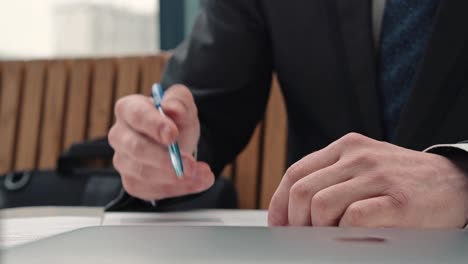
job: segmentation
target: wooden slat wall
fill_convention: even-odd
[[[112,111],[114,102],[113,95],[114,97],[115,66],[114,61],[109,59],[104,59],[95,61],[93,71],[93,79],[91,89],[91,101],[89,118],[90,118],[88,130],[88,139],[102,137],[106,135],[111,125],[113,111]]]
[[[19,126],[18,141],[16,145],[16,161],[15,170],[30,170],[38,167],[37,166],[39,145],[41,115],[42,107],[42,100],[44,93],[46,67],[46,63],[41,61],[36,61],[25,65],[25,85],[23,91],[23,95],[20,113]]]
[[[2,88],[3,86],[2,87],[3,74],[2,76],[3,70],[4,68],[2,64],[0,62],[0,112],[2,108]]]
[[[235,169],[236,175],[234,181],[238,190],[238,200],[240,208],[247,209],[253,209],[257,208],[259,194],[257,190],[258,184],[259,167],[261,159],[260,150],[260,143],[262,128],[260,124],[256,129],[248,145],[244,150],[237,158],[235,163],[237,168]]]
[[[105,136],[113,121],[113,105],[117,99],[130,94],[141,93],[149,96],[152,83],[160,81],[164,66],[168,59],[167,53],[156,56],[98,59],[88,60],[84,59],[23,62],[0,62],[0,174],[13,170],[39,168],[53,168],[59,153],[72,144],[85,139]],[[246,209],[267,208],[271,197],[281,179],[285,170],[286,144],[286,119],[285,108],[277,81],[273,85],[264,122],[257,127],[249,144],[234,162],[225,168],[223,175],[233,180],[238,187],[240,207]]]
[[[2,66],[2,84],[1,82],[2,99],[0,111],[0,142],[1,140],[0,149],[0,174],[8,172],[12,170],[14,165],[15,148],[16,140],[16,131],[18,118],[18,114],[20,107],[20,100],[23,81],[23,63],[19,62],[4,62]]]
[[[63,144],[64,148],[68,148],[74,143],[84,140],[86,137],[87,116],[87,111],[89,103],[91,70],[91,66],[88,60],[75,60],[70,63],[70,86],[66,100],[65,123]]]
[[[116,100],[127,95],[134,94],[138,93],[139,87],[139,59],[135,58],[121,58],[117,60],[117,66],[116,89],[116,93],[115,98]]]
[[[287,122],[286,109],[278,82],[276,78],[274,78],[271,93],[266,112],[263,145],[263,155],[261,181],[262,183],[260,191],[260,208],[267,209],[272,196],[277,188],[286,169],[286,153],[287,131]]]
[[[141,63],[142,67],[142,76],[140,93],[146,95],[150,95],[152,86],[156,82],[160,82],[162,74],[163,64],[163,57],[147,57],[142,59]]]
[[[47,70],[47,79],[42,123],[39,158],[39,168],[48,169],[55,167],[56,160],[62,149],[62,135],[64,119],[65,100],[67,92],[67,74],[65,61],[61,60],[56,60],[58,61],[51,62]]]

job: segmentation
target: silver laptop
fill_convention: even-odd
[[[445,263],[468,263],[468,232],[460,230],[444,231],[377,229],[300,228],[231,227],[161,227],[139,226],[103,226],[82,229],[2,251],[2,264],[28,264],[39,263],[56,264],[61,263],[77,264],[92,263],[105,264],[130,263],[134,264],[175,263],[336,263],[422,263],[426,264]]]

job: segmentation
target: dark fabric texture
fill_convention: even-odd
[[[396,130],[403,105],[407,102],[410,95],[417,69],[422,57],[432,30],[433,20],[438,5],[441,0],[416,0],[412,1],[400,0],[386,1],[385,10],[380,40],[378,69],[379,77],[379,88],[381,104],[383,115],[385,139],[392,139]]]
[[[357,132],[378,140],[384,140],[383,125],[377,85],[377,61],[372,36],[371,1],[332,0],[328,1],[208,0],[203,2],[203,7],[190,36],[173,54],[162,80],[165,87],[178,83],[186,84],[192,91],[196,101],[202,126],[202,138],[199,148],[200,159],[208,162],[217,175],[245,147],[257,123],[263,118],[270,87],[271,73],[276,72],[286,101],[288,120],[288,165],[304,156],[325,146],[350,132]],[[468,111],[468,47],[466,41],[468,34],[468,1],[442,0],[434,17],[432,30],[421,58],[415,71],[408,99],[402,107],[400,117],[391,142],[400,146],[421,151],[434,144],[459,142],[468,139],[468,122],[464,122]]]

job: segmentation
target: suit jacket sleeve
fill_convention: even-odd
[[[464,141],[456,144],[441,144],[432,146],[423,151],[425,152],[429,152],[430,153],[437,154],[445,156],[454,156],[452,155],[459,156],[464,155],[468,156],[468,141]]]
[[[262,16],[256,0],[207,0],[202,5],[202,9],[195,23],[191,36],[176,49],[166,68],[162,83],[164,87],[169,87],[174,84],[179,83],[186,85],[193,93],[198,109],[201,126],[201,136],[198,148],[198,159],[207,162],[211,167],[214,173],[218,175],[226,164],[232,161],[239,152],[246,146],[253,131],[259,121],[263,117],[271,83],[272,62],[270,49],[270,45]]]

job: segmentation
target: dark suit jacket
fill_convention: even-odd
[[[286,103],[289,125],[288,158],[291,163],[310,153],[323,147],[349,132],[357,132],[379,140],[383,139],[381,112],[376,85],[376,49],[373,43],[371,13],[371,0],[208,0],[196,22],[192,34],[175,52],[166,69],[163,84],[167,87],[175,83],[182,83],[190,87],[195,97],[202,126],[202,136],[199,148],[201,159],[209,162],[215,173],[219,173],[223,166],[234,158],[248,142],[254,128],[263,117],[269,92],[272,71],[277,73]],[[396,137],[393,143],[411,149],[422,150],[434,144],[459,142],[468,138],[468,41],[468,1],[454,0],[441,0],[429,44],[419,68],[411,97],[403,109]]]

